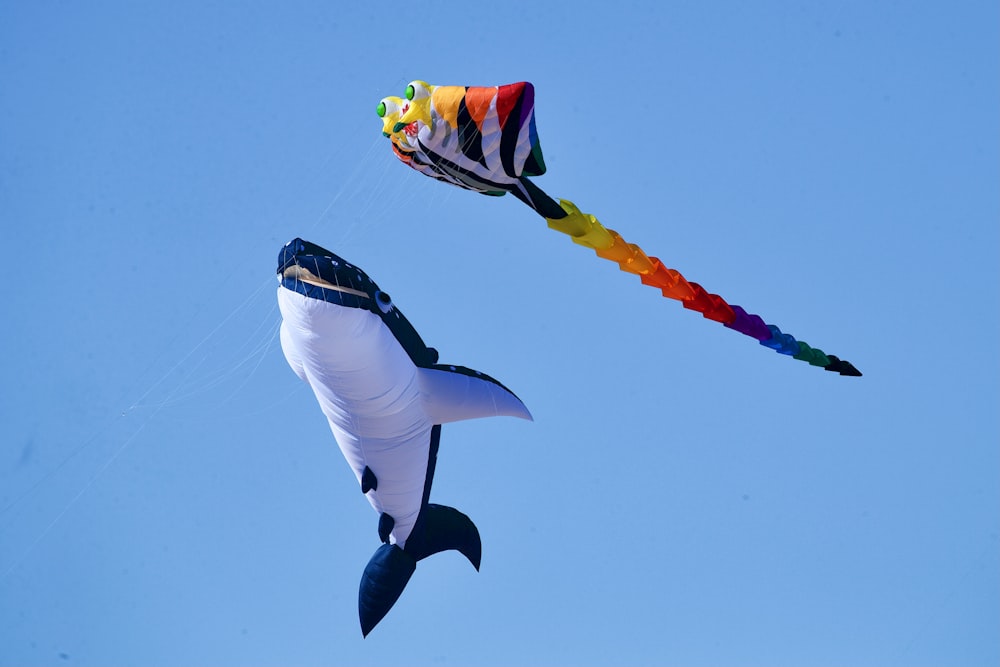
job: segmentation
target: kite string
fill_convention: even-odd
[[[174,396],[185,385],[178,383],[164,400],[152,405],[153,409],[98,467],[82,486],[46,525],[11,564],[0,573],[0,581],[4,580],[24,561],[76,504],[83,497],[136,439],[145,428],[163,409],[176,403]],[[10,504],[0,511],[0,517],[17,506],[43,483],[49,479],[109,428],[110,424],[79,447]],[[209,339],[213,337],[225,322],[247,304],[245,300],[218,326],[200,341],[195,346],[184,358],[189,357]],[[278,328],[274,327],[268,341],[263,347],[263,354],[271,348]],[[251,373],[245,379],[240,388],[250,380],[264,358],[262,353]],[[127,411],[123,411],[118,418],[123,418],[138,406],[138,401]],[[176,365],[164,375],[169,375],[179,366]],[[151,389],[145,392],[144,397],[150,393]],[[162,377],[156,383],[162,383]],[[259,286],[255,292],[261,291]]]
[[[82,453],[87,450],[116,424],[139,409],[148,408],[153,409],[97,468],[78,491],[69,499],[12,563],[0,572],[0,580],[4,580],[28,557],[80,500],[121,456],[161,411],[200,392],[195,391],[179,396],[181,389],[188,385],[182,382],[173,387],[162,401],[148,402],[148,398],[240,313],[247,309],[274,278],[269,277],[258,284],[244,300],[235,307],[186,353],[143,391],[124,409],[42,475],[28,488],[0,510],[0,517],[9,519],[8,528],[20,513],[14,513],[29,498],[37,494],[42,487]],[[351,174],[344,180],[327,205],[307,228],[312,230],[319,226],[345,194],[359,179],[359,174],[367,169],[376,154],[380,140],[376,137],[370,144],[362,159],[356,162]],[[273,346],[281,323],[272,325],[268,333],[266,342],[260,343],[234,368],[240,368],[256,355],[257,360],[244,380],[221,403],[228,403],[251,380]],[[338,155],[338,151],[332,149],[317,171],[322,172]],[[273,305],[254,331],[259,332],[277,308]],[[341,234],[342,239],[351,234],[358,225],[358,221],[354,221],[349,229]],[[140,375],[146,374],[158,362],[155,358]],[[171,340],[176,341],[185,328],[179,327]],[[296,385],[282,401],[302,388]],[[372,202],[385,200],[372,196],[368,203],[369,209]],[[190,316],[196,319],[200,309]],[[169,349],[169,344],[160,349]]]
[[[142,404],[148,396],[160,386],[166,379],[172,375],[226,325],[230,321],[239,313],[244,310],[251,301],[271,282],[270,278],[258,284],[258,285],[244,301],[234,308],[206,335],[183,356],[127,408],[126,412],[131,412],[140,407],[146,407]]]
[[[124,451],[145,427],[149,420],[153,418],[155,413],[141,423],[131,435],[108,457],[79,490],[46,525],[21,553],[0,575],[0,581],[5,580],[17,567],[21,565],[34,550],[80,499],[94,484]],[[46,475],[36,485],[29,489],[29,493],[43,481],[51,475]],[[19,503],[19,498],[13,505],[9,506],[5,510]],[[75,452],[69,458],[75,457]],[[63,464],[60,464],[57,469],[61,468]]]
[[[10,511],[37,487],[64,467],[68,463],[107,431],[115,421],[126,417],[132,412],[144,407],[157,407],[157,404],[143,404],[147,397],[153,392],[169,377],[173,374],[229,321],[249,303],[261,290],[263,283],[242,303],[234,308],[215,328],[206,335],[178,361],[155,381],[136,399],[126,408],[121,410],[114,419],[106,423],[104,427],[100,429],[67,455],[53,468],[36,481],[26,492],[20,495],[0,510],[0,517]],[[176,393],[180,387],[176,387],[171,393]],[[196,313],[191,317],[197,317]]]
[[[131,405],[70,453],[0,511],[0,517],[9,515],[11,524],[17,515],[10,514],[72,460],[88,448],[115,423],[126,418],[131,413],[142,407],[152,407],[152,411],[142,419],[139,423],[89,477],[83,485],[62,507],[57,513],[20,553],[7,568],[0,572],[0,581],[6,579],[31,553],[119,458],[153,419],[165,408],[175,403],[174,397],[186,384],[177,383],[162,401],[146,405],[141,404],[148,396],[212,338],[259,293],[266,283],[258,286],[250,296],[234,309],[214,328],[197,343],[175,364],[162,375]],[[273,333],[270,342],[274,339]]]

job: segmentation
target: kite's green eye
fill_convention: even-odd
[[[386,106],[384,102],[380,102],[377,107],[376,111],[378,116],[382,118],[386,115]]]
[[[415,89],[412,84],[407,86],[405,93],[407,100],[413,100],[415,95]]]

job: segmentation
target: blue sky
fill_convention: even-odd
[[[0,410],[0,665],[994,665],[1000,662],[1000,363],[1000,153],[1000,9],[993,2],[662,2],[473,4],[430,0],[407,7],[366,3],[45,2],[0,4],[0,235],[7,257]],[[485,547],[480,574],[455,553],[423,560],[398,605],[365,641],[357,628],[356,597],[361,570],[378,544],[376,522],[311,395],[286,366],[276,338],[275,259],[281,244],[299,235],[356,262],[387,290],[442,360],[480,368],[518,392],[537,420],[490,419],[445,426],[432,499],[458,507],[478,524]],[[866,376],[846,379],[787,359],[685,309],[551,230],[519,201],[478,196],[426,179],[393,159],[373,107],[417,77],[438,84],[492,85],[529,79],[536,85],[536,119],[549,172],[536,182],[553,196],[565,197],[685,275],[813,345],[852,361]]]

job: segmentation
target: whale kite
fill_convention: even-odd
[[[443,423],[489,416],[532,417],[520,399],[492,377],[464,367],[438,364],[438,352],[428,347],[386,293],[359,268],[315,244],[296,238],[284,246],[279,253],[277,298],[282,318],[280,340],[285,357],[294,372],[311,387],[341,450],[356,475],[360,488],[378,515],[378,534],[382,543],[365,568],[359,590],[359,615],[362,632],[366,637],[398,599],[420,560],[441,550],[458,550],[479,570],[482,546],[477,528],[469,518],[454,508],[428,502]]]

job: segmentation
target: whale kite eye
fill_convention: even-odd
[[[374,297],[379,308],[382,313],[388,313],[392,308],[392,304],[390,296],[386,293],[381,291],[377,291]]]
[[[411,84],[407,86],[405,93],[405,97],[409,100],[413,101],[415,94],[415,87]]]
[[[378,116],[381,118],[385,117],[386,111],[387,111],[386,106],[384,102],[380,102],[377,107],[376,111]]]

